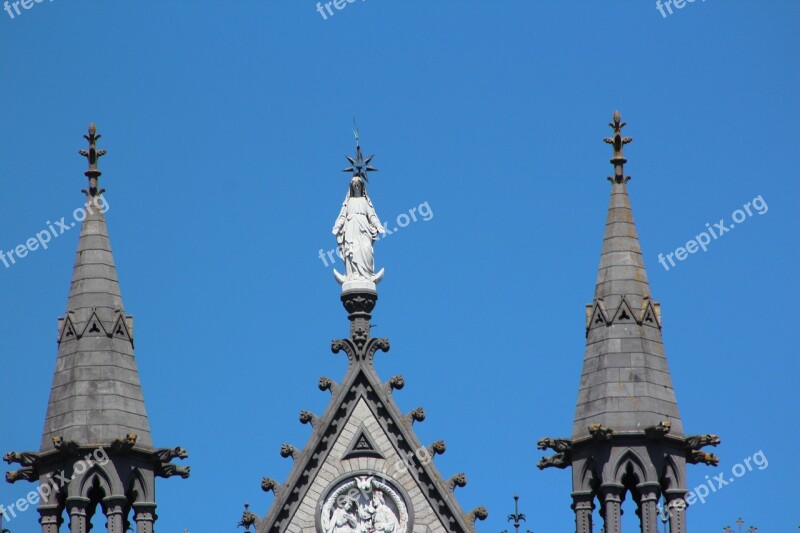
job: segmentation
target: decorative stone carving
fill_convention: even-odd
[[[28,481],[34,481],[38,478],[38,474],[35,468],[31,467],[27,467],[14,471],[10,471],[6,473],[6,481],[11,484],[21,480]]]
[[[281,485],[275,480],[268,477],[263,477],[261,483],[261,489],[265,492],[272,492],[277,497],[279,492],[281,489]]]
[[[550,467],[555,467],[561,469],[563,469],[571,465],[572,460],[571,457],[571,453],[563,452],[565,453],[559,453],[552,456],[541,458],[537,465],[540,470]]]
[[[318,388],[322,391],[329,390],[333,395],[336,391],[339,385],[335,381],[330,378],[325,376],[320,376],[318,384]]]
[[[572,442],[570,439],[558,438],[554,439],[550,438],[543,438],[538,441],[537,446],[538,449],[543,450],[551,449],[559,453],[563,452],[567,452],[571,451],[572,446]]]
[[[484,521],[488,516],[488,511],[485,507],[481,506],[477,507],[465,516],[467,522],[474,527],[475,521],[478,520]]]
[[[137,440],[138,436],[132,433],[128,433],[123,437],[112,441],[110,449],[114,453],[123,453],[133,448]]]
[[[40,454],[32,452],[8,452],[2,459],[9,464],[18,463],[24,467],[35,466],[39,463],[40,458]]]
[[[427,451],[431,458],[437,455],[441,455],[445,453],[446,449],[446,444],[442,439],[433,443],[427,447]]]
[[[712,434],[707,434],[703,435],[697,435],[686,437],[686,444],[688,449],[693,450],[699,450],[704,447],[710,445],[715,447],[721,443],[721,439],[716,435]]]
[[[395,375],[389,379],[386,383],[386,388],[389,393],[395,390],[402,390],[405,385],[405,381],[403,375]]]
[[[645,428],[645,433],[647,437],[653,440],[659,440],[669,433],[671,429],[671,423],[668,421],[661,421],[658,425]]]
[[[466,486],[467,482],[466,473],[459,473],[449,478],[447,483],[450,490],[454,492],[456,487],[462,488]]]
[[[318,417],[309,411],[305,410],[301,410],[299,417],[300,422],[303,424],[310,424],[314,427],[316,427],[318,421]]]
[[[61,436],[57,436],[52,438],[53,443],[56,450],[67,456],[77,456],[78,454],[79,445],[77,442],[71,441],[65,439]]]
[[[171,461],[176,458],[185,459],[189,457],[188,451],[181,447],[176,447],[174,448],[168,448],[158,449],[153,452],[153,454],[158,461],[163,463],[167,463]]]
[[[426,416],[423,407],[418,407],[409,412],[406,416],[406,419],[409,424],[413,424],[415,422],[420,422],[424,421]]]
[[[602,424],[591,424],[588,428],[589,433],[595,440],[602,441],[612,441],[614,432],[612,429],[604,427]]]
[[[281,445],[280,453],[281,457],[286,458],[291,457],[296,460],[300,452],[297,448],[292,445],[285,443]]]
[[[188,478],[190,475],[190,466],[180,466],[169,463],[162,463],[157,466],[155,473],[157,477],[167,478],[175,476],[178,476],[184,479]]]
[[[405,500],[399,492],[384,479],[368,475],[359,475],[345,480],[333,488],[325,499],[320,515],[321,530],[325,533],[409,533],[409,515]]]
[[[696,464],[703,463],[709,466],[718,466],[719,459],[716,455],[696,450],[689,450],[687,456],[687,462],[692,464]]]

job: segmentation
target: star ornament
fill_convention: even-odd
[[[357,145],[355,157],[345,156],[349,162],[351,166],[343,170],[343,172],[352,172],[352,176],[359,176],[368,182],[368,178],[367,173],[377,171],[379,170],[370,164],[374,156],[373,154],[365,158],[363,156],[360,145]]]

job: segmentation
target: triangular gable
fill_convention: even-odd
[[[426,530],[432,533],[470,533],[474,528],[455,499],[448,482],[444,481],[434,464],[427,448],[422,445],[371,367],[371,356],[352,364],[303,450],[294,455],[295,463],[286,484],[277,491],[270,512],[257,526],[257,533],[315,533],[335,519],[346,521],[359,508],[371,503],[367,495],[379,492],[389,511],[384,514],[399,521],[397,533]],[[349,457],[347,452],[353,444],[358,443],[361,430],[383,457]],[[337,509],[337,498],[348,508]],[[411,526],[403,529],[403,515]],[[354,496],[348,505],[347,495]],[[374,509],[381,507],[373,502]]]
[[[131,342],[133,345],[133,340],[131,332],[128,326],[128,321],[132,317],[126,317],[122,314],[119,314],[117,318],[111,331],[111,337],[117,338]]]
[[[108,335],[103,325],[96,312],[97,311],[93,311],[82,333],[81,332],[81,337],[107,337]]]
[[[633,312],[624,295],[617,310],[612,321],[614,323],[623,323],[627,322],[634,323],[636,322],[636,316]]]
[[[76,328],[69,315],[64,316],[66,317],[59,319],[59,334],[58,343],[66,342],[72,340],[79,338]]]
[[[590,304],[586,306],[587,322],[586,327],[587,333],[594,328],[608,325],[608,316],[602,299],[597,299],[594,304]]]
[[[648,298],[647,303],[642,312],[638,321],[641,325],[654,327],[660,329],[661,329],[660,312],[658,304],[655,304]]]
[[[342,457],[343,460],[361,457],[374,457],[384,459],[385,458],[378,447],[374,442],[369,432],[363,423],[356,432],[356,436],[352,440],[346,451]]]

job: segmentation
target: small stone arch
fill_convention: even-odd
[[[623,485],[623,478],[627,475],[632,475],[638,480],[635,484],[647,482],[652,479],[644,462],[640,455],[632,449],[629,448],[621,453],[614,466],[612,479],[608,481],[621,485]]]
[[[128,494],[128,499],[133,505],[141,502],[149,502],[153,501],[154,497],[144,476],[140,470],[137,468],[132,471],[132,478],[129,485]]]
[[[111,475],[105,468],[98,464],[94,464],[84,473],[79,476],[69,484],[68,491],[68,497],[76,497],[89,498],[89,492],[94,488],[98,488],[104,492],[106,497],[119,493],[115,489],[115,484]]]
[[[675,461],[674,457],[667,455],[665,459],[662,476],[660,481],[661,485],[664,490],[671,489],[678,489],[685,486],[685,481],[682,470]]]

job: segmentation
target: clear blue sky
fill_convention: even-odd
[[[613,110],[620,109],[635,141],[626,148],[631,198],[654,296],[662,302],[664,339],[685,429],[721,435],[720,468],[689,467],[690,488],[761,450],[770,461],[689,510],[691,531],[711,533],[741,517],[764,533],[794,532],[800,517],[783,492],[797,490],[798,263],[800,2],[792,1],[699,0],[663,18],[652,1],[357,1],[324,20],[312,0],[111,2],[60,0],[40,3],[12,19],[0,10],[0,177],[0,248],[8,251],[81,204],[85,161],[77,155],[87,124],[95,120],[109,154],[101,161],[111,237],[127,311],[135,316],[137,357],[155,444],[189,449],[192,478],[158,480],[159,533],[217,533],[234,530],[246,500],[262,515],[272,502],[258,487],[262,475],[284,480],[292,464],[278,455],[281,442],[303,446],[310,429],[296,421],[300,408],[322,413],[330,397],[315,388],[319,375],[341,378],[347,363],[329,352],[329,341],[348,333],[334,278],[317,255],[336,244],[329,232],[347,187],[344,155],[352,152],[351,117],[357,117],[366,153],[376,153],[369,194],[384,221],[427,202],[434,218],[411,224],[377,244],[377,264],[387,269],[374,319],[375,334],[392,338],[392,352],[377,358],[381,377],[404,373],[408,386],[394,396],[404,411],[422,405],[429,417],[415,428],[424,443],[445,438],[449,451],[435,461],[445,477],[465,470],[470,484],[456,494],[465,510],[484,504],[491,514],[478,530],[491,533],[507,528],[515,491],[534,533],[565,533],[572,527],[569,472],[536,470],[538,437],[570,435],[584,348],[584,307],[592,298],[609,192],[610,148],[602,142]],[[1,451],[38,447],[56,354],[56,318],[64,312],[78,234],[72,230],[10,267],[0,266]],[[657,260],[761,194],[768,207],[667,272]],[[1,484],[0,504],[21,497],[31,486]],[[10,524],[13,533],[38,531],[34,511]]]

